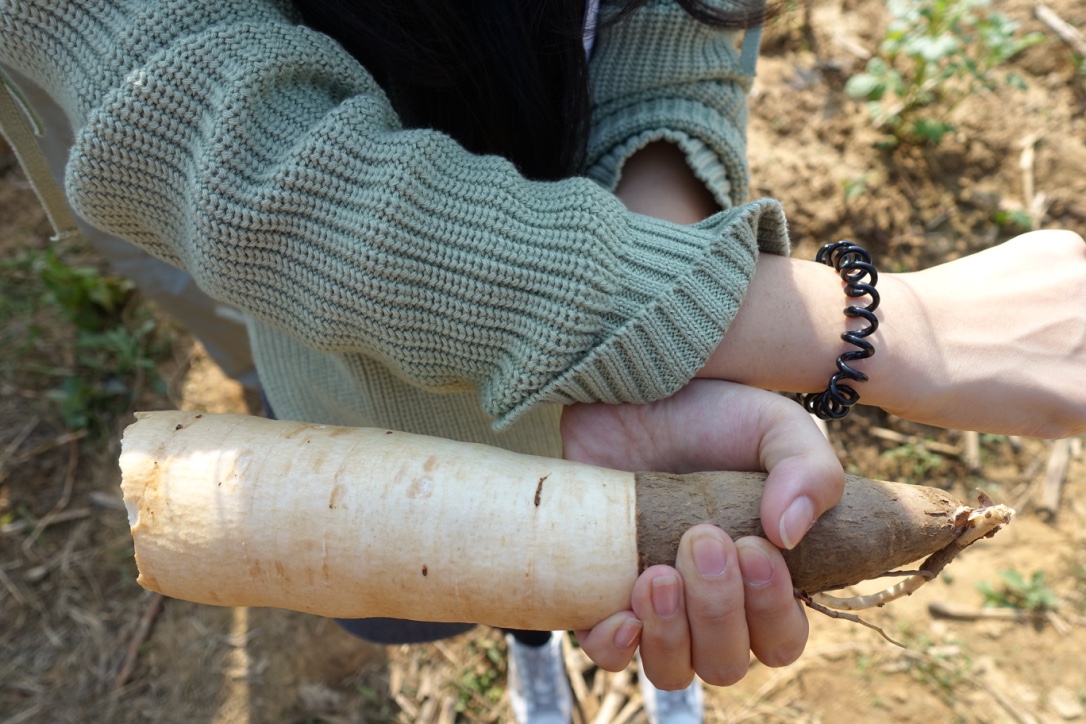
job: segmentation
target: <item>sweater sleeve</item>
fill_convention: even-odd
[[[623,164],[632,154],[652,141],[668,140],[681,147],[693,172],[710,189],[723,209],[746,202],[750,185],[746,157],[747,93],[751,78],[740,71],[739,32],[718,30],[693,19],[673,0],[651,0],[626,20],[601,30],[590,65],[591,90],[594,101],[594,117],[588,157],[591,177],[612,191],[617,185]],[[765,250],[777,253],[788,253],[784,245]],[[604,0],[604,17],[611,8]]]
[[[697,225],[683,227],[628,213],[610,192],[587,178],[545,183],[525,180],[502,158],[473,156],[439,132],[402,129],[385,96],[369,75],[330,39],[298,25],[272,0],[172,1],[100,0],[82,3],[40,0],[2,3],[0,57],[48,90],[64,106],[78,131],[66,179],[72,205],[86,220],[189,270],[204,290],[321,352],[368,354],[414,384],[433,391],[474,389],[499,428],[539,402],[642,402],[670,395],[691,378],[719,342],[743,297],[760,247],[785,243],[785,221],[776,202],[760,201],[725,211]]]

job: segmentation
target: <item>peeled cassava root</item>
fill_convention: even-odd
[[[124,435],[120,464],[141,586],[169,596],[207,604],[275,607],[345,618],[384,616],[429,621],[468,622],[535,630],[581,630],[626,607],[638,573],[659,562],[673,563],[681,534],[695,523],[714,522],[734,537],[763,534],[758,509],[765,475],[729,472],[682,475],[625,472],[382,429],[345,428],[231,415],[155,411],[140,414]],[[937,552],[946,560],[978,536],[991,534],[1014,513],[1002,506],[969,508],[939,489],[874,481],[849,476],[842,501],[820,519],[797,548],[784,554],[800,597],[864,581]],[[1002,510],[986,529],[976,527],[994,508]]]

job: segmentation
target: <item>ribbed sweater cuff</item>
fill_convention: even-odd
[[[612,191],[616,188],[625,162],[636,152],[653,141],[666,140],[674,142],[684,151],[688,163],[698,178],[705,182],[723,209],[745,202],[749,192],[745,137],[742,130],[746,125],[746,110],[740,99],[736,99],[737,106],[726,113],[693,100],[668,98],[643,104],[634,112],[600,118],[594,130],[590,145],[595,151],[589,172],[591,178]]]
[[[788,246],[786,224],[780,204],[766,198],[726,211],[685,229],[690,235],[685,241],[676,238],[678,228],[643,216],[631,225],[630,232],[644,237],[630,247],[645,250],[656,247],[656,260],[667,266],[690,262],[686,269],[670,278],[662,268],[658,274],[646,264],[651,254],[638,258],[631,256],[622,259],[627,273],[619,275],[631,280],[622,292],[632,299],[643,294],[650,298],[637,313],[630,316],[610,337],[561,375],[498,417],[495,427],[502,428],[523,412],[541,402],[647,402],[671,395],[692,379],[721,341],[730,321],[734,317],[753,272],[759,248],[784,253]]]

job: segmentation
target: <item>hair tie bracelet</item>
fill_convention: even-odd
[[[871,303],[865,307],[850,305],[844,309],[845,316],[851,318],[863,318],[869,325],[859,330],[845,332],[841,338],[859,349],[840,354],[836,361],[838,372],[830,378],[828,388],[821,392],[802,395],[802,402],[807,411],[823,420],[844,418],[860,398],[859,393],[845,381],[865,382],[869,377],[850,366],[850,362],[871,357],[875,352],[875,348],[866,338],[878,329],[878,320],[874,313],[881,300],[875,288],[878,276],[867,250],[849,241],[839,241],[824,245],[817,253],[815,261],[834,267],[844,284],[847,297],[856,298],[870,295]]]

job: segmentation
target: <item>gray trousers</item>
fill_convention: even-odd
[[[234,308],[216,301],[202,291],[187,272],[164,262],[131,243],[95,228],[75,217],[82,235],[105,259],[115,273],[132,281],[143,295],[153,300],[160,309],[178,322],[201,342],[209,354],[225,373],[250,388],[256,388],[258,383],[243,315]],[[73,141],[72,129],[64,112],[40,89],[24,77],[6,66],[0,66],[17,87],[34,114],[43,133],[35,138],[54,179],[62,188],[65,170]]]

